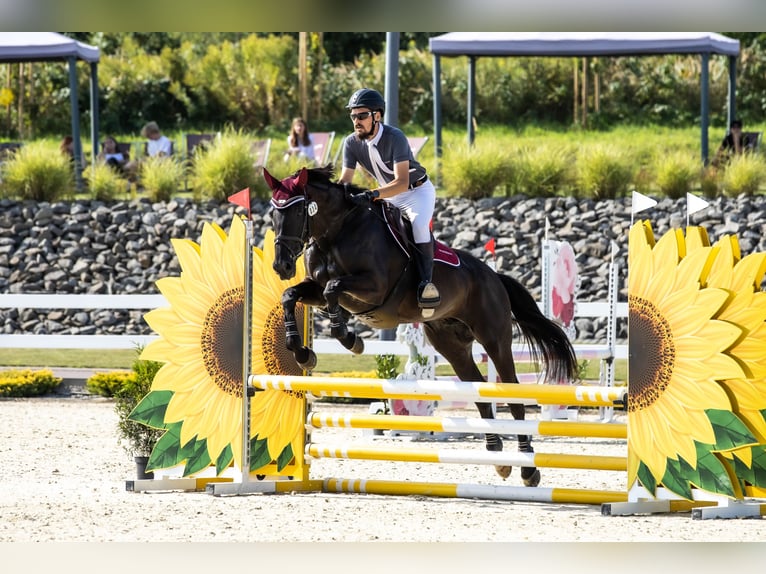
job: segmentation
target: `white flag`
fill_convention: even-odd
[[[706,208],[710,203],[704,199],[694,195],[690,193],[687,193],[687,214],[690,215],[699,211]]]
[[[635,214],[651,207],[657,204],[657,201],[634,190],[632,193],[632,208],[631,213]]]

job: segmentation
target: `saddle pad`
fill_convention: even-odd
[[[411,256],[406,249],[406,243],[403,239],[404,232],[403,218],[396,208],[390,204],[386,204],[382,210],[383,215],[389,231],[394,238],[401,249],[409,257]],[[434,261],[446,264],[455,267],[460,267],[460,262],[458,255],[452,248],[437,240],[434,240]]]

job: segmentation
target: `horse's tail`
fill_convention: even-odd
[[[576,380],[578,376],[578,367],[574,349],[567,336],[559,325],[546,317],[540,310],[535,300],[526,288],[516,280],[509,276],[497,273],[505,287],[511,302],[513,318],[520,328],[523,336],[530,349],[533,360],[537,361],[541,354],[545,367],[547,380],[555,382]]]

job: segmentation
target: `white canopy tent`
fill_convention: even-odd
[[[735,116],[736,60],[740,50],[739,41],[716,33],[706,32],[453,32],[430,38],[429,45],[434,57],[434,142],[437,156],[441,154],[441,76],[440,57],[469,56],[469,76],[467,124],[470,144],[474,139],[473,117],[475,106],[475,62],[478,57],[516,56],[565,57],[604,56],[612,57],[672,54],[700,54],[702,59],[701,74],[701,153],[703,162],[707,161],[708,153],[709,99],[709,59],[711,55],[723,55],[729,58],[729,80],[728,115],[730,122]]]
[[[78,88],[76,66],[78,59],[90,63],[90,98],[92,151],[94,159],[98,152],[98,93],[97,66],[100,55],[99,49],[54,32],[0,32],[0,62],[53,61],[60,60],[69,62],[69,74],[70,100],[72,112],[72,132],[75,158],[78,166],[82,157],[82,148],[80,136],[80,115],[78,103]],[[81,188],[80,171],[75,170],[78,188]]]

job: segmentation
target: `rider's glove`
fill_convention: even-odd
[[[365,205],[371,202],[379,197],[380,195],[378,190],[367,190],[350,196],[350,200],[354,203],[360,205]]]

